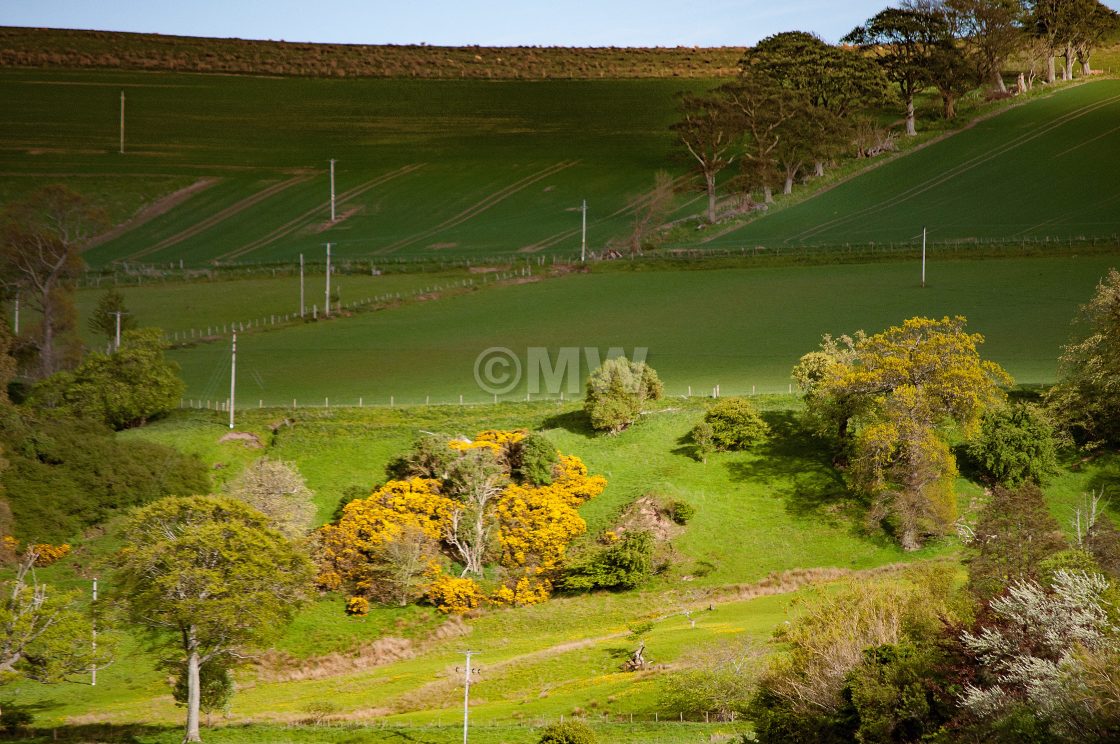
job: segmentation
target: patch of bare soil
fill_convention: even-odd
[[[345,221],[362,210],[361,206],[355,206],[336,214],[335,222],[327,221],[313,225],[309,232],[316,234],[321,233]]]
[[[614,531],[618,533],[648,531],[660,543],[668,541],[680,533],[683,529],[673,521],[654,497],[648,496],[643,496],[631,504],[621,516],[615,526]]]
[[[444,250],[458,247],[459,243],[455,242],[438,242],[426,246],[427,249],[432,250]]]
[[[219,443],[234,442],[241,442],[247,447],[251,449],[258,449],[263,447],[261,440],[255,434],[248,432],[231,432],[226,434],[219,439]]]
[[[131,218],[89,241],[83,250],[87,250],[114,239],[125,233],[134,229],[169,211],[180,204],[191,196],[218,183],[221,179],[208,177],[197,180],[190,185],[165,196],[144,207]]]

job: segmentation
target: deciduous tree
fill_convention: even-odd
[[[59,351],[60,339],[74,345],[73,279],[82,266],[80,251],[86,243],[107,225],[105,213],[91,205],[85,198],[62,184],[46,186],[6,208],[0,220],[0,282],[10,291],[18,291],[24,303],[39,313],[40,319],[35,343],[38,354],[37,375],[45,377],[62,368],[75,353]]]
[[[231,664],[248,650],[268,642],[284,629],[308,593],[312,577],[310,560],[269,527],[267,517],[238,501],[209,496],[167,498],[141,509],[128,521],[123,534],[125,548],[121,551],[118,579],[121,600],[126,604],[133,622],[153,632],[186,668],[188,694],[185,742],[199,741],[199,715],[201,695],[200,667],[209,662]]]
[[[805,388],[810,414],[845,438],[852,460],[848,476],[852,485],[872,498],[871,518],[893,527],[906,550],[920,547],[923,535],[947,530],[955,518],[955,499],[951,488],[956,466],[946,439],[946,427],[955,426],[970,432],[976,427],[983,413],[1004,400],[1000,385],[1010,384],[1010,376],[995,363],[981,359],[978,350],[982,335],[966,333],[964,317],[939,319],[913,318],[874,336],[859,335],[838,342],[826,336],[819,356],[803,358],[794,374]]]
[[[147,328],[126,332],[122,338],[121,347],[110,354],[90,353],[75,370],[59,372],[42,381],[34,388],[30,397],[31,403],[40,407],[61,409],[73,415],[92,417],[117,430],[142,425],[151,417],[169,410],[178,405],[185,387],[178,375],[178,365],[165,359],[164,352],[166,345],[158,328]]]
[[[1098,285],[1094,297],[1081,308],[1078,319],[1080,326],[1078,339],[1064,347],[1059,364],[1059,382],[1048,392],[1047,401],[1057,420],[1072,433],[1076,440],[1083,444],[1120,443],[1120,272],[1112,268]]]
[[[672,126],[682,146],[696,166],[703,180],[708,203],[707,218],[709,223],[715,223],[717,219],[716,207],[717,199],[717,176],[734,161],[740,136],[740,125],[725,97],[719,90],[703,94],[685,93],[678,97],[681,119]]]

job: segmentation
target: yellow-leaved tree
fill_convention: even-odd
[[[978,350],[984,337],[966,332],[965,317],[934,319],[917,317],[870,337],[860,332],[855,337],[825,338],[819,351],[805,355],[793,373],[805,395],[809,417],[820,432],[836,437],[849,467],[847,472],[850,485],[871,498],[870,519],[891,529],[907,551],[919,548],[927,535],[945,533],[957,518],[953,482],[957,474],[955,459],[949,447],[949,436],[954,428],[966,434],[976,428],[983,413],[1003,402],[1002,386],[1011,384],[1011,377],[996,363],[981,359]]]

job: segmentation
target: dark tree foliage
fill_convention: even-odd
[[[978,435],[967,447],[968,454],[986,477],[995,482],[1013,487],[1025,482],[1040,484],[1057,470],[1057,449],[1053,427],[1043,412],[1028,404],[1018,404],[992,411],[984,415]]]
[[[553,477],[553,470],[559,461],[558,453],[554,445],[545,437],[539,434],[531,434],[517,444],[514,454],[514,462],[511,463],[514,476],[522,482],[538,486],[551,484]]]
[[[111,341],[115,340],[118,323],[117,313],[120,313],[119,326],[121,333],[137,328],[137,319],[130,314],[125,306],[123,295],[115,288],[110,288],[100,297],[92,315],[88,318],[87,325],[89,330]]]
[[[972,547],[975,552],[969,562],[970,588],[978,597],[985,599],[995,596],[1016,579],[1040,579],[1043,560],[1067,548],[1060,526],[1050,513],[1041,491],[1037,485],[1028,483],[1013,489],[1002,486],[994,487],[990,500],[981,511],[977,523]]]
[[[721,398],[710,406],[704,417],[704,421],[711,426],[712,434],[712,442],[716,449],[723,451],[742,450],[763,442],[769,432],[769,427],[763,419],[754,405],[748,399],[740,397]],[[696,438],[695,429],[692,437]]]
[[[564,588],[571,591],[588,591],[596,589],[633,589],[645,583],[653,573],[653,562],[654,542],[652,535],[647,530],[625,534],[618,542],[597,551],[570,566],[561,582]]]
[[[210,487],[208,470],[197,456],[187,456],[169,447],[139,440],[118,442],[108,429],[93,421],[61,417],[31,418],[25,411],[19,425],[0,434],[9,466],[0,476],[5,495],[14,517],[14,535],[22,539],[61,542],[71,538],[84,528],[100,522],[131,507],[144,504],[167,495],[206,493]]]
[[[450,479],[453,467],[458,457],[458,453],[451,449],[447,443],[449,438],[443,435],[432,433],[424,433],[417,438],[408,452],[391,460],[386,467],[388,477],[401,480],[416,477],[433,479],[445,482]]]

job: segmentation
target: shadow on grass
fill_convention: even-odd
[[[582,410],[573,410],[550,416],[542,420],[541,425],[542,429],[563,429],[572,433],[591,438],[600,435],[592,428],[589,416]]]
[[[1116,453],[1112,453],[1102,458],[1098,468],[1090,478],[1088,486],[1090,490],[1097,493],[1104,492],[1105,498],[1109,499],[1115,507],[1120,507],[1120,456]]]
[[[762,414],[771,430],[768,441],[752,449],[752,459],[732,462],[727,465],[731,479],[737,482],[762,482],[785,501],[787,511],[793,515],[824,517],[835,523],[840,516],[851,517],[862,508],[848,490],[841,474],[832,464],[832,454],[828,446],[805,429],[792,411],[771,411]]]

